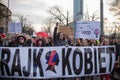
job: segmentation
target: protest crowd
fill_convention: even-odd
[[[101,35],[99,40],[89,39],[91,40],[86,39],[82,39],[82,38],[75,39],[71,36],[66,36],[61,32],[57,33],[59,25],[60,24],[56,23],[56,28],[55,26],[53,36],[44,37],[42,36],[31,36],[24,34],[25,35],[20,34],[16,34],[11,37],[6,37],[4,38],[0,37],[0,47],[44,47],[59,46],[67,46],[65,47],[72,46],[81,46],[79,47],[86,46],[102,46],[115,45],[116,49],[116,58],[118,61],[118,63],[116,63],[115,67],[118,66],[116,67],[120,67],[120,60],[117,59],[120,57],[120,40],[116,40],[115,37],[108,37]],[[114,68],[112,73],[107,75],[105,74],[106,75],[102,75],[83,77],[67,78],[57,78],[57,80],[97,80],[96,77],[99,77],[100,79],[101,80],[119,80],[114,77],[114,70],[115,72]],[[48,79],[51,80],[55,80],[53,79]],[[119,71],[120,73],[120,68]]]

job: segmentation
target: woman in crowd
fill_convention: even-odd
[[[56,23],[56,25],[54,29],[53,37],[54,41],[54,46],[68,46],[68,43],[66,39],[65,41],[65,37],[63,33],[61,32],[57,33],[58,28],[59,26],[58,27],[59,23]],[[62,78],[62,80],[65,80],[65,78]],[[61,79],[56,79],[59,80]]]
[[[1,44],[5,47],[9,47],[10,38],[6,37],[3,39],[3,44]]]
[[[106,46],[111,45],[109,43],[109,39],[105,38],[101,43],[100,45],[102,46]]]
[[[38,39],[36,42],[36,47],[41,47],[45,46],[45,44],[43,40],[44,39]]]
[[[89,42],[89,46],[97,46],[98,45],[96,40],[92,39],[90,39]]]
[[[79,38],[77,39],[76,40],[75,46],[81,46],[82,44],[80,39]]]
[[[28,45],[26,42],[26,38],[23,36],[21,35],[17,37],[17,40],[16,47],[27,47]]]
[[[63,33],[61,32],[57,33],[58,27],[58,25],[60,24],[56,23],[56,27],[55,27],[53,36],[54,40],[54,46],[68,46],[68,43],[65,39],[65,37]]]
[[[87,39],[82,39],[81,46],[88,46],[89,44]]]
[[[111,45],[109,43],[109,39],[105,38],[104,38],[101,43],[100,46],[106,46]],[[110,78],[109,74],[104,74],[106,75],[101,75],[101,80],[105,77],[105,80],[110,80]]]
[[[77,38],[75,41],[75,45],[73,46],[78,46],[76,47],[81,46],[82,46],[82,42],[81,39]],[[79,79],[81,80],[85,80],[85,77],[77,77],[76,80],[80,80]]]
[[[16,43],[16,37],[12,37],[11,40],[10,44],[9,42],[9,47],[15,47]]]
[[[48,38],[44,38],[45,41],[45,45],[48,46],[54,46],[54,42],[52,37],[46,37]]]
[[[72,36],[68,36],[67,41],[69,46],[74,46],[74,40]]]

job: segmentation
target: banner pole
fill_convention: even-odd
[[[76,41],[76,19],[74,22],[74,45]]]

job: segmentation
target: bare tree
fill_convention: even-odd
[[[57,20],[63,25],[69,26],[68,25],[69,21],[70,23],[70,18],[69,13],[70,12],[66,11],[66,16],[63,12],[63,11],[59,6],[55,5],[55,6],[49,8],[48,13],[52,15],[53,16],[55,20]]]
[[[84,15],[84,20],[89,21],[95,21],[100,19],[99,14],[99,12],[97,11],[93,12],[90,16],[90,13],[88,9],[88,6],[86,4],[86,11]]]
[[[110,6],[109,10],[113,13],[115,20],[113,23],[113,25],[115,28],[115,37],[119,36],[120,32],[120,0],[112,0],[111,4],[110,2]]]
[[[44,31],[48,33],[51,33],[52,32],[53,24],[54,22],[55,24],[55,20],[51,17],[48,17],[44,22],[44,26],[42,27],[42,31]]]
[[[92,13],[92,15],[89,14],[89,12],[87,12],[83,15],[85,16],[84,20],[89,21],[95,21],[100,19],[99,15],[98,17],[98,12],[96,11]]]
[[[116,20],[120,20],[120,15],[119,17],[120,13],[120,0],[112,0],[112,2],[110,4],[110,9],[109,9],[112,13],[113,11],[113,13],[116,18]]]
[[[34,31],[34,25],[33,27],[32,22],[29,21],[27,17],[28,16],[19,15],[21,14],[19,14],[14,15],[16,16],[21,24],[22,28],[22,32],[25,33],[30,34],[31,35]]]

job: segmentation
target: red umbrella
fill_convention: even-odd
[[[37,32],[36,35],[38,36],[45,37],[49,37],[49,34],[45,32]]]
[[[0,34],[1,39],[2,38],[5,38],[7,36],[4,34]]]

